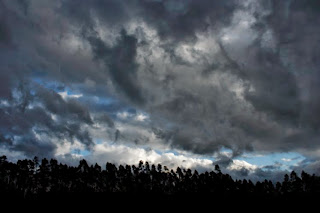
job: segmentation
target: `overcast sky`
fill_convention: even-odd
[[[217,164],[236,178],[269,179],[282,179],[283,173],[295,169],[320,174],[320,4],[319,0],[230,0],[226,1],[214,0],[90,0],[0,0],[0,155],[5,154],[12,161],[23,158],[39,157],[56,158],[66,163],[75,164],[82,158],[105,165],[107,161],[119,164],[137,164],[139,160],[166,165],[171,168],[178,166],[201,170],[211,170]]]

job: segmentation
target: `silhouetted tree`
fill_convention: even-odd
[[[221,169],[220,169],[219,165],[215,165],[215,171],[219,173],[221,173]]]
[[[97,164],[89,165],[86,160],[82,159],[77,167],[70,166],[59,163],[54,158],[49,161],[45,158],[41,160],[41,165],[36,157],[32,160],[19,160],[15,163],[8,162],[6,156],[0,156],[0,193],[16,194],[22,197],[27,198],[41,196],[48,193],[58,193],[83,192],[87,193],[96,192],[107,192],[160,193],[164,194],[189,193],[210,193],[218,196],[229,196],[236,195],[241,197],[246,196],[259,197],[263,196],[268,197],[272,197],[309,195],[320,195],[320,178],[315,175],[310,175],[303,171],[300,178],[293,170],[290,175],[286,174],[282,182],[277,182],[275,186],[270,180],[259,181],[255,184],[250,180],[233,180],[230,175],[222,173],[218,165],[215,166],[215,171],[200,173],[196,170],[194,170],[177,167],[175,171],[159,164],[150,166],[149,162],[140,161],[137,168],[135,165],[117,166],[108,162],[104,170]]]

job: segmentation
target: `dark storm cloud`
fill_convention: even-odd
[[[277,57],[272,54],[255,52],[252,57],[256,64],[251,66],[250,70],[254,67],[253,73],[249,75],[250,77],[250,81],[255,88],[255,92],[247,92],[246,95],[247,100],[251,102],[258,111],[263,111],[268,113],[276,119],[281,122],[285,122],[289,120],[295,124],[299,123],[299,118],[300,104],[298,90],[296,81],[293,75],[286,68],[279,64],[281,63]]]
[[[237,6],[236,1],[212,1],[208,0],[166,1],[156,1],[142,0],[138,4],[140,14],[146,22],[155,27],[158,31],[159,36],[163,39],[174,39],[174,42],[192,41],[196,39],[196,33],[206,31],[210,25],[220,24],[223,25],[228,24],[229,21],[233,12]]]
[[[256,169],[253,173],[250,174],[250,179],[253,181],[262,181],[266,179],[269,180],[271,180],[274,184],[279,181],[279,182],[283,181],[284,175],[289,173],[288,171],[278,170],[265,170],[258,168],[260,169]]]
[[[122,29],[120,36],[117,41],[117,45],[111,48],[107,46],[99,37],[95,36],[88,36],[87,38],[93,50],[95,58],[103,60],[107,66],[111,77],[120,89],[122,91],[126,94],[129,99],[135,103],[139,103],[143,102],[143,98],[141,92],[136,84],[136,78],[135,74],[137,70],[138,66],[135,61],[137,45],[137,40],[134,36],[128,35],[126,31]]]
[[[0,146],[6,150],[18,151],[27,156],[36,155],[46,157],[46,156],[53,157],[56,151],[58,144],[63,140],[67,140],[72,143],[77,140],[84,144],[89,150],[93,144],[91,136],[84,126],[93,124],[90,113],[86,107],[79,102],[72,99],[65,100],[53,89],[46,88],[33,81],[33,77],[46,77],[40,81],[47,86],[51,80],[61,80],[61,74],[57,70],[61,72],[51,60],[55,60],[59,54],[64,54],[62,50],[55,50],[51,44],[45,42],[44,36],[54,34],[55,30],[54,26],[44,26],[42,20],[37,18],[39,10],[38,6],[43,9],[49,9],[43,5],[39,5],[35,2],[21,1],[1,1],[0,29],[1,33],[0,41],[1,49],[0,53],[1,57],[1,68],[0,75],[1,79],[0,92],[1,99],[0,126],[1,137],[0,138]],[[59,85],[68,84],[80,78],[73,78],[66,81],[66,76],[70,75],[73,71],[65,75]],[[47,13],[48,16],[46,20],[51,20]],[[48,4],[49,7],[56,5]],[[81,69],[77,69],[78,74]],[[57,79],[52,79],[52,77],[57,77]]]
[[[263,169],[268,170],[280,170],[282,165],[284,165],[278,162],[274,162],[276,163],[273,165],[269,165],[263,166]]]
[[[6,21],[6,18],[4,14],[1,14],[0,19],[0,45],[3,47],[7,47],[5,46],[10,45],[11,41],[11,34],[9,30],[9,26],[8,28]]]
[[[78,102],[74,100],[63,100],[63,99],[60,95],[55,92],[54,91],[45,89],[40,87],[37,92],[37,98],[39,98],[43,103],[47,110],[51,112],[52,113],[62,116],[70,116],[71,121],[74,117],[75,120],[79,120],[88,124],[92,124],[93,123],[91,117],[90,118],[90,113],[87,108],[82,105]]]
[[[18,142],[15,146],[10,149],[11,150],[15,151],[19,151],[23,153],[28,157],[31,158],[35,156],[37,156],[41,158],[50,157],[54,157],[56,147],[54,143],[44,143],[43,141],[39,141],[34,138],[24,138],[24,139]]]
[[[40,87],[41,92],[31,95],[31,94],[10,101],[9,104],[1,107],[0,116],[0,129],[2,137],[0,143],[3,146],[11,150],[24,152],[23,153],[28,156],[36,155],[43,156],[48,155],[53,156],[57,145],[52,140],[56,138],[60,140],[67,139],[72,142],[77,139],[81,142],[89,149],[93,143],[91,137],[86,130],[81,129],[81,126],[84,122],[91,126],[92,122],[88,117],[88,113],[83,106],[79,107],[77,102],[66,102],[62,100],[60,96]],[[31,106],[37,104],[39,100],[48,108],[44,108],[37,106]],[[59,107],[55,108],[54,103],[48,102],[47,100],[53,101],[54,100],[59,101]],[[50,112],[56,116],[55,121],[49,113]],[[28,93],[28,91],[19,91],[22,93]],[[46,93],[46,98],[42,98],[44,93]],[[18,139],[14,139],[17,135]],[[52,95],[56,96],[53,99]],[[12,141],[15,141],[14,145]],[[48,105],[50,103],[53,105]]]
[[[202,137],[207,142],[197,144],[204,150],[210,150],[218,144],[235,148],[243,149],[248,146],[249,150],[259,149],[285,151],[311,147],[318,147],[313,139],[319,136],[318,123],[314,116],[318,114],[318,99],[316,94],[319,76],[318,68],[320,63],[315,60],[308,60],[319,56],[318,48],[308,48],[312,46],[319,46],[319,41],[314,35],[318,34],[317,26],[319,21],[317,11],[308,6],[315,3],[306,1],[285,2],[271,1],[270,4],[262,5],[262,9],[258,12],[271,11],[268,15],[260,15],[255,13],[256,22],[251,28],[257,37],[253,39],[250,45],[240,48],[239,55],[237,51],[238,43],[218,43],[221,51],[221,55],[225,62],[224,69],[236,75],[245,82],[244,96],[246,101],[254,107],[254,111],[247,113],[243,111],[240,115],[231,111],[231,116],[219,110],[223,103],[217,97],[221,94],[225,100],[241,107],[243,106],[234,99],[230,99],[230,94],[219,91],[214,96],[216,100],[212,105],[206,107],[207,113],[201,116],[198,105],[205,106],[200,97],[196,102],[191,98],[186,98],[180,101],[176,99],[166,109],[169,112],[180,112],[179,116],[174,116],[178,118],[183,117],[189,121],[201,119],[200,125],[194,122],[189,122],[201,131],[211,125],[217,127],[217,117],[225,117],[220,121],[232,124],[223,130],[238,128],[241,134],[237,142],[230,142],[232,135],[237,134],[238,130],[223,138],[212,140]],[[190,142],[186,137],[177,141],[180,146],[199,152],[196,142]],[[269,30],[273,33],[274,51],[271,44],[264,46],[265,38]],[[221,115],[217,116],[214,124],[201,125],[211,113]],[[194,110],[184,114],[183,106],[194,107]],[[283,131],[290,128],[297,132],[286,136]],[[261,120],[260,113],[267,114],[267,119]],[[246,38],[239,37],[238,42],[243,42]],[[243,132],[245,136],[244,139],[250,143],[242,142]],[[250,140],[258,140],[252,146]],[[229,109],[237,111],[236,105]],[[192,90],[197,90],[196,83]],[[184,119],[181,124],[187,124]],[[297,54],[303,58],[298,58]]]
[[[47,152],[51,157],[55,149],[55,145],[49,141],[42,143],[42,141],[37,140],[32,129],[35,125],[44,130],[41,131],[49,131],[45,128],[50,128],[49,132],[52,133],[52,122],[49,116],[42,109],[38,108],[27,110],[23,113],[15,108],[11,107],[1,108],[0,116],[1,120],[0,125],[1,130],[0,147],[16,151],[20,151],[28,156],[44,154],[45,156]]]
[[[291,169],[297,172],[297,174],[301,174],[302,171],[304,171],[308,173],[315,174],[319,174],[320,172],[320,162],[318,158],[307,158],[309,159],[305,159],[299,162],[295,165],[290,168]]]
[[[11,81],[12,79],[8,76],[6,74],[0,73],[0,77],[3,82],[1,85],[0,90],[0,96],[1,98],[5,98],[7,99],[11,97]],[[4,72],[7,70],[4,68],[2,68],[2,71]]]
[[[104,113],[105,114],[99,115],[94,119],[98,122],[107,124],[110,128],[113,128],[115,126],[113,121],[110,117],[110,116]]]
[[[62,0],[61,3],[61,7],[59,7],[59,11],[67,17],[72,19],[82,27],[86,28],[87,27],[92,28],[95,24],[93,19],[96,15],[104,24],[113,25],[118,24],[122,24],[129,19],[128,12],[130,12],[129,6],[133,4],[131,1],[127,2],[114,0],[110,0],[106,1],[102,0],[93,0],[89,2],[85,0]]]
[[[224,167],[228,167],[231,164],[233,163],[232,157],[224,155],[219,153],[217,157],[217,160],[212,164],[217,165]]]
[[[319,46],[320,42],[317,36],[320,32],[316,26],[319,24],[319,2],[315,1],[272,1],[270,5],[271,13],[267,16],[262,18],[256,25],[261,25],[260,30],[265,30],[272,29],[277,43],[276,50],[274,54],[265,55],[262,59],[272,65],[271,73],[270,77],[266,77],[275,83],[271,83],[265,86],[265,91],[267,86],[273,91],[277,91],[278,95],[274,94],[266,97],[276,104],[278,108],[268,107],[276,112],[278,116],[287,116],[283,119],[295,122],[299,122],[303,125],[309,126],[318,129],[320,124],[312,118],[320,112],[314,107],[319,105],[319,97],[315,94],[318,90],[319,68],[320,63],[314,59],[320,56],[319,49],[314,47]],[[282,63],[282,67],[277,65]]]
[[[246,77],[254,88],[252,91],[246,90],[245,97],[255,108],[258,111],[266,113],[273,119],[283,127],[288,127],[297,130],[294,133],[279,140],[277,140],[274,133],[270,130],[260,132],[269,140],[260,145],[284,151],[289,150],[293,150],[297,148],[306,149],[319,147],[315,141],[319,136],[319,124],[316,118],[319,113],[318,107],[319,103],[316,91],[318,91],[319,67],[319,62],[313,59],[319,56],[318,48],[312,48],[320,45],[316,35],[320,33],[317,27],[319,21],[317,7],[315,1],[270,1],[270,4],[263,5],[263,9],[271,12],[265,16],[256,15],[257,21],[253,27],[258,32],[258,36],[253,44],[246,49],[248,53],[249,57],[243,61],[246,72]],[[274,46],[269,43],[269,47],[263,47],[265,36],[268,32],[272,32]],[[250,128],[249,134],[252,135],[259,133],[259,128]],[[247,125],[239,125],[240,128]]]
[[[12,39],[12,37],[9,25],[10,25],[7,15],[8,15],[5,9],[5,6],[3,2],[0,2],[0,12],[0,48],[5,51],[0,51],[0,56],[1,58],[5,58],[6,51],[10,50],[13,46]],[[0,63],[1,67],[0,77],[1,81],[0,90],[0,97],[3,98],[10,98],[11,96],[12,77],[7,73],[11,71],[5,66],[4,65],[3,61],[1,59]]]

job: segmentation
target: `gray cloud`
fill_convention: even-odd
[[[114,123],[112,119],[108,115],[104,113],[105,114],[99,115],[96,117],[96,121],[107,124],[109,128],[110,127],[112,128],[114,127]]]
[[[0,38],[0,43],[2,47],[5,47],[11,44],[11,34],[9,30],[9,27],[7,25],[6,18],[4,14],[2,16],[1,14],[0,21],[0,31],[1,35]],[[3,7],[3,4],[2,5]]]
[[[87,38],[89,42],[92,47],[94,53],[94,57],[98,59],[102,59],[105,63],[109,71],[111,77],[114,83],[118,86],[120,90],[124,92],[131,101],[139,103],[143,101],[143,98],[141,92],[136,84],[136,78],[135,74],[138,67],[137,63],[135,61],[137,45],[137,40],[134,36],[128,35],[126,31],[122,30],[120,33],[120,37],[117,41],[117,45],[111,48],[106,46],[106,44],[98,37],[89,36]]]
[[[273,170],[278,169],[279,171],[280,167],[279,165],[269,165],[262,167],[267,170]]]
[[[35,156],[42,157],[40,158],[49,157],[54,157],[55,155],[55,148],[56,150],[55,144],[51,143],[45,143],[42,141],[38,141],[33,138],[27,139],[29,138],[24,138],[24,139],[20,141],[13,147],[11,147],[11,150],[15,151],[19,151],[23,153],[28,157],[31,158]]]
[[[60,95],[55,92],[54,91],[45,89],[40,87],[37,92],[37,96],[44,105],[49,112],[63,116],[71,116],[69,117],[72,121],[72,119],[79,120],[88,124],[92,124],[93,123],[89,112],[87,108],[86,108],[78,102],[72,99],[70,100],[63,100],[63,99]]]
[[[302,171],[304,171],[311,174],[319,174],[320,170],[320,163],[319,159],[315,159],[309,158],[310,159],[306,159],[297,163],[297,165],[291,167],[291,169],[295,171],[299,174],[301,174]]]
[[[20,151],[24,153],[28,156],[36,155],[43,156],[53,156],[57,145],[53,141],[54,137],[60,140],[67,139],[72,142],[76,139],[80,140],[86,147],[90,148],[93,143],[91,137],[86,130],[81,127],[84,121],[77,116],[72,116],[80,111],[76,108],[66,108],[70,111],[64,112],[54,111],[55,119],[53,119],[48,108],[44,108],[37,106],[31,106],[36,102],[30,102],[25,106],[21,107],[21,103],[14,103],[12,101],[10,106],[2,106],[0,112],[1,120],[0,124],[1,130],[1,138],[0,145],[15,151]],[[64,105],[69,106],[66,102]],[[66,115],[71,117],[66,118]],[[63,101],[61,104],[63,108]]]
[[[232,157],[230,156],[223,155],[219,153],[217,157],[217,160],[212,164],[217,165],[224,167],[228,167],[231,164],[233,163]]]
[[[146,0],[140,2],[139,9],[139,15],[141,15],[147,23],[157,28],[159,36],[164,40],[170,39],[174,39],[174,42],[192,41],[196,40],[196,33],[206,31],[210,25],[227,25],[233,12],[237,6],[236,1],[226,1],[228,2],[218,1],[202,0],[198,1],[194,0],[186,1],[150,1]]]

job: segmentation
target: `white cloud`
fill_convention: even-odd
[[[293,160],[288,158],[287,158],[283,158],[280,160],[287,162],[289,162]]]
[[[219,152],[219,154],[225,156],[229,158],[231,158],[233,154],[231,151],[223,151]]]
[[[119,112],[116,114],[118,118],[124,120],[128,119],[132,119],[133,121],[137,121],[142,122],[148,119],[150,117],[147,114],[143,113],[130,113],[126,111],[122,111],[124,112]]]
[[[76,139],[74,139],[73,143],[65,139],[59,142],[55,143],[57,144],[57,148],[55,154],[56,157],[62,156],[68,154],[69,154],[80,157],[83,155],[79,154],[73,154],[72,151],[75,150],[86,150],[85,145]]]
[[[246,153],[242,155],[242,157],[247,158],[258,158],[263,157],[266,155],[251,153]]]
[[[72,98],[79,98],[83,96],[82,94],[68,94],[68,92],[66,91],[61,92],[57,93],[64,99],[67,100],[65,99]]]
[[[242,160],[233,160],[232,164],[227,167],[227,169],[232,170],[237,170],[246,169],[252,172],[258,168],[258,166],[254,165]]]
[[[123,112],[119,112],[116,114],[118,118],[122,119],[126,119],[130,116],[128,112],[124,111]]]
[[[10,106],[8,101],[6,100],[1,100],[0,103],[0,107],[6,107]]]
[[[138,121],[144,121],[149,117],[147,115],[140,113],[139,113],[135,116],[135,120]]]
[[[197,169],[201,171],[207,170],[209,171],[214,169],[213,162],[212,160],[199,158],[195,156],[184,154],[186,155],[179,154],[177,155],[171,152],[157,152],[153,150],[149,150],[137,147],[131,147],[123,145],[103,143],[95,145],[90,155],[86,156],[87,160],[92,163],[98,162],[100,165],[104,165],[109,162],[117,164],[121,164],[136,165],[140,160],[147,161],[151,164],[156,164],[160,163],[162,166],[166,166],[170,169],[175,169],[179,166],[184,168]]]

